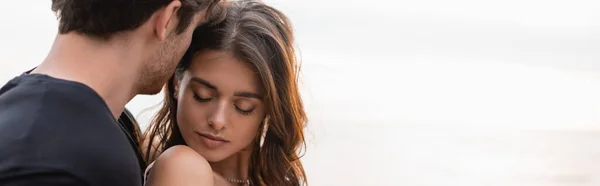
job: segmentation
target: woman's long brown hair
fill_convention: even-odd
[[[283,186],[287,185],[294,186],[307,185],[306,176],[300,158],[301,150],[305,149],[305,141],[303,132],[307,119],[299,91],[298,83],[299,65],[295,55],[293,32],[288,18],[279,11],[258,1],[234,1],[224,6],[223,14],[208,24],[202,25],[195,30],[191,45],[179,65],[175,74],[166,85],[165,98],[161,109],[151,123],[145,133],[145,147],[143,151],[147,162],[153,162],[160,153],[166,149],[175,145],[185,145],[176,121],[177,103],[174,97],[175,83],[182,78],[183,72],[189,67],[193,57],[200,52],[206,50],[223,50],[231,52],[239,59],[251,64],[255,69],[260,77],[266,95],[265,99],[266,113],[269,119],[267,125],[261,123],[261,128],[268,127],[262,148],[258,145],[262,134],[261,129],[254,140],[249,169],[249,175],[253,185]]]

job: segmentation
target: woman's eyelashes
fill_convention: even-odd
[[[234,104],[234,106],[237,112],[241,113],[243,115],[251,115],[254,109],[254,107],[250,106],[246,103],[237,103],[239,104]],[[208,102],[214,99],[214,97],[208,97],[210,96],[205,97],[201,96],[198,94],[194,92],[193,94],[193,98],[197,101],[203,103]]]
[[[207,102],[213,99],[214,98],[204,98],[195,93],[193,93],[193,97],[196,101],[201,102]]]
[[[254,109],[255,108],[248,109],[244,110],[246,109],[242,109],[236,105],[235,104],[235,109],[239,112],[244,115],[248,115],[252,114],[252,113]]]

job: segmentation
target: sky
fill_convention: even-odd
[[[283,11],[293,23],[302,66],[301,91],[310,118],[306,131],[308,148],[303,159],[310,183],[317,186],[344,185],[478,186],[585,186],[600,185],[600,73],[600,2],[591,0],[512,0],[494,1],[458,0],[382,1],[330,0],[273,0],[265,2]],[[40,63],[47,53],[56,33],[57,20],[50,10],[50,2],[7,1],[0,8],[0,20],[3,24],[0,34],[0,83],[4,83],[24,71]],[[152,96],[137,96],[128,105],[144,127],[162,98],[160,94]]]

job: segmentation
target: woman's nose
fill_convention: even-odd
[[[218,131],[219,130],[223,129],[228,124],[228,120],[227,103],[224,101],[220,101],[222,102],[219,102],[216,108],[209,118],[209,125],[214,129]]]

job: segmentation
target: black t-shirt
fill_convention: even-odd
[[[142,186],[141,170],[134,147],[130,143],[128,137],[111,113],[105,102],[97,93],[87,86],[79,83],[57,79],[45,75],[33,74],[25,74],[11,80],[0,89],[0,185],[7,186],[31,186],[35,185],[54,186],[86,185],[93,186]]]

